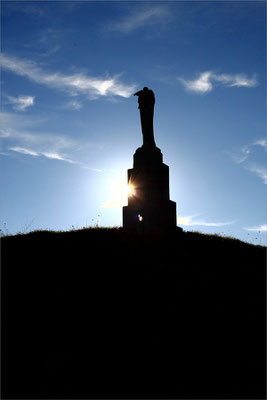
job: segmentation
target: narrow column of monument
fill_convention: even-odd
[[[176,227],[176,203],[170,200],[169,195],[169,167],[163,163],[163,159],[161,151],[155,144],[153,123],[155,98],[153,91],[146,87],[134,94],[138,99],[143,139],[143,145],[137,149],[133,157],[133,168],[128,170],[128,183],[132,189],[128,197],[128,206],[123,207],[123,227],[129,229],[140,231],[158,231]]]

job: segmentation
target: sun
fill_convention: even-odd
[[[126,184],[125,191],[128,196],[136,195],[135,194],[135,189],[133,185],[132,184],[128,184],[127,186]]]
[[[128,198],[132,196],[136,196],[136,189],[134,185],[130,182],[127,184],[125,181],[124,176],[123,178],[119,178],[110,180],[109,185],[109,197],[106,202],[105,200],[104,207],[109,208],[119,208],[127,205],[128,201]]]

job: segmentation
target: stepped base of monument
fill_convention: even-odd
[[[123,228],[135,230],[141,232],[148,232],[164,230],[176,227],[176,203],[170,200],[168,200],[159,204],[155,204],[143,205],[139,207],[133,207],[127,206],[123,207]]]

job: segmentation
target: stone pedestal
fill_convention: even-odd
[[[135,151],[134,158],[134,168],[128,170],[128,183],[132,189],[132,193],[128,195],[128,206],[123,207],[123,227],[129,229],[133,229],[145,231],[149,231],[166,229],[176,227],[176,203],[169,199],[169,167],[163,163],[162,152],[155,146],[142,146]]]

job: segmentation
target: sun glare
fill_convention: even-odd
[[[136,193],[135,188],[131,183],[127,184],[125,181],[124,176],[123,178],[119,178],[111,180],[110,179],[109,186],[109,197],[106,202],[105,200],[104,207],[109,208],[119,208],[124,206],[127,205],[129,195],[130,196],[134,196]]]
[[[130,196],[135,195],[135,190],[133,186],[134,185],[129,184],[126,186],[126,190],[125,190],[127,195]]]

